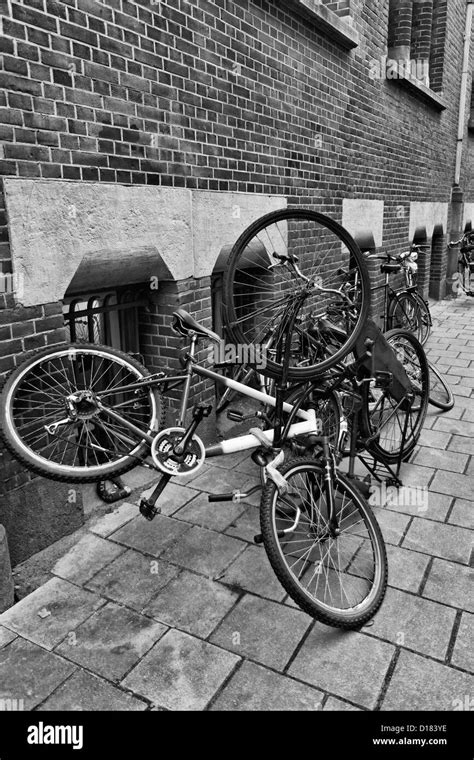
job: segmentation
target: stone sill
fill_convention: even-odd
[[[405,71],[401,71],[396,78],[386,80],[404,87],[405,87],[421,100],[423,100],[440,112],[447,109],[447,101],[438,93],[432,90],[420,80],[413,77],[411,73]]]
[[[359,36],[356,30],[353,29],[348,22],[343,20],[335,13],[326,7],[320,4],[319,0],[287,0],[288,5],[298,13],[313,24],[315,28],[340,45],[347,50],[357,47],[359,43]]]
[[[469,132],[474,134],[474,117],[470,117],[468,124],[468,128]]]

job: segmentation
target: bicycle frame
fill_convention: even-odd
[[[119,391],[139,390],[148,387],[158,387],[162,386],[165,393],[184,382],[177,423],[178,427],[184,427],[192,380],[194,374],[214,381],[243,395],[273,407],[277,405],[276,398],[197,364],[194,358],[196,349],[197,337],[195,333],[191,337],[191,344],[187,358],[184,373],[160,376],[154,376],[135,383],[120,387]],[[307,411],[288,403],[283,402],[283,410],[290,414],[290,421],[299,416],[302,421],[285,427],[286,437],[291,438],[295,436],[308,434],[316,431],[316,420],[314,410]],[[229,439],[219,444],[212,445],[206,448],[206,457],[243,451],[261,446],[261,442],[253,433]],[[103,405],[102,400],[105,396],[110,395],[110,391],[97,394],[101,411],[114,419],[151,446],[155,436],[141,430],[114,411]],[[271,444],[274,437],[274,428],[262,431]]]

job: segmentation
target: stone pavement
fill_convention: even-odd
[[[258,498],[247,504],[208,504],[206,494],[246,487],[256,479],[256,468],[244,454],[209,461],[199,473],[169,485],[162,499],[162,513],[150,524],[137,514],[136,504],[123,503],[108,514],[92,518],[85,529],[69,540],[69,551],[56,559],[47,580],[0,617],[0,707],[8,708],[12,699],[27,710],[374,710],[474,710],[473,651],[474,601],[470,584],[473,518],[474,432],[474,300],[465,298],[433,305],[434,328],[429,351],[431,360],[448,375],[456,395],[456,406],[444,415],[430,407],[416,454],[401,472],[406,485],[429,487],[427,507],[390,505],[376,510],[387,545],[389,560],[389,586],[384,603],[371,624],[358,632],[344,632],[321,625],[295,607],[273,575],[263,549],[252,544],[258,528]]]

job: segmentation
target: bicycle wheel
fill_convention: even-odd
[[[429,403],[434,406],[444,411],[447,411],[454,407],[454,396],[452,391],[445,379],[433,365],[431,362],[428,362],[429,372],[429,383],[430,387],[429,392]]]
[[[263,542],[271,565],[282,585],[294,601],[306,612],[322,622],[332,626],[350,629],[359,627],[373,616],[382,603],[387,583],[387,562],[385,546],[380,529],[371,508],[347,477],[337,471],[332,483],[335,508],[341,533],[334,538],[330,532],[327,494],[325,483],[325,469],[312,458],[301,458],[289,462],[280,469],[289,486],[289,491],[282,496],[273,482],[268,483],[262,495],[260,515]]]
[[[417,442],[426,416],[429,394],[429,372],[427,359],[422,346],[412,333],[404,330],[396,329],[386,333],[385,337],[392,347],[410,379],[414,394],[414,401],[410,404],[405,401],[401,403],[392,398],[388,389],[376,388],[373,383],[364,383],[361,390],[362,402],[360,413],[360,428],[362,435],[370,439],[367,443],[367,449],[375,458],[388,464],[392,464],[398,461],[399,457],[406,458],[412,451]]]
[[[426,313],[424,318],[419,300],[413,294],[406,292],[402,292],[396,294],[390,301],[388,309],[388,328],[393,330],[397,328],[407,330],[416,335],[421,344],[427,340],[426,325],[424,320],[426,320]]]
[[[148,444],[139,435],[130,431],[122,421],[128,421],[145,434],[157,431],[163,422],[164,410],[161,393],[148,387],[126,390],[126,386],[148,377],[150,373],[133,358],[112,348],[97,345],[73,344],[41,350],[12,372],[5,384],[2,393],[0,415],[0,428],[6,445],[13,455],[31,470],[51,479],[69,482],[92,482],[121,474],[133,468],[145,458],[149,450]],[[111,417],[110,410],[121,417]]]
[[[233,247],[224,278],[224,315],[227,328],[235,343],[255,345],[267,344],[271,334],[271,348],[265,349],[266,365],[258,370],[272,377],[279,377],[282,370],[281,349],[287,335],[291,315],[296,313],[296,322],[291,337],[291,357],[288,378],[298,380],[309,379],[337,364],[352,348],[368,315],[370,296],[370,286],[367,268],[357,244],[342,226],[322,214],[305,209],[291,208],[273,212],[259,219],[242,234]],[[333,350],[327,351],[326,340],[318,342],[318,323],[322,318],[340,330],[343,338]]]
[[[418,339],[423,346],[425,345],[431,333],[432,323],[431,315],[428,304],[425,300],[419,293],[415,293],[414,296],[418,304],[420,311],[419,315],[420,323],[418,333]]]

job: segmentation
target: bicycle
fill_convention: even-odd
[[[457,277],[455,283],[453,283],[453,289],[457,292],[460,290],[470,297],[474,297],[474,286],[471,287],[471,280],[474,273],[474,232],[468,231],[457,241],[451,241],[448,245],[448,249],[460,246],[460,250],[458,258]]]
[[[334,471],[334,458],[324,437],[318,439],[315,411],[305,394],[290,404],[282,398],[290,379],[315,380],[349,352],[360,334],[368,309],[368,277],[360,251],[344,229],[322,215],[298,209],[275,213],[254,224],[234,245],[226,278],[227,308],[232,328],[246,339],[272,314],[274,336],[266,372],[277,381],[274,397],[204,367],[195,359],[198,338],[219,342],[221,338],[180,309],[173,314],[173,328],[190,342],[182,371],[150,374],[137,360],[110,347],[83,344],[67,345],[40,349],[11,373],[2,390],[0,425],[7,448],[29,469],[50,478],[68,482],[93,482],[125,473],[150,456],[152,465],[162,475],[150,497],[139,502],[140,513],[151,521],[160,510],[156,502],[172,477],[196,472],[207,457],[254,449],[253,459],[292,501],[285,476],[277,470],[284,460],[284,441],[309,436],[308,452],[319,442],[323,448],[319,464],[312,460],[310,468],[323,467],[324,481],[319,494],[313,489],[310,515],[306,504],[298,504],[299,514],[316,525],[327,524],[327,532],[313,535],[316,543],[328,545],[317,567],[347,589],[345,598],[314,598],[307,611],[331,624],[353,629],[372,617],[384,597],[386,582],[386,553],[379,527],[357,488]],[[194,375],[219,383],[275,409],[274,427],[267,430],[254,429],[248,434],[206,447],[195,432],[203,418],[210,414],[211,406],[195,405],[186,425],[192,380]],[[338,308],[338,317],[346,331],[334,354],[301,353],[306,319],[316,311],[326,313],[332,301]],[[340,260],[342,250],[361,284],[354,299],[348,296],[346,278],[341,278],[321,245],[316,252],[322,255],[326,270],[316,277],[309,266],[313,250],[310,224],[314,222],[323,233],[322,243],[328,243],[328,232],[334,237]],[[242,298],[240,276],[255,285],[258,269],[266,270],[264,302],[252,302],[259,320],[249,320],[249,302],[244,321],[239,315]],[[175,390],[182,385],[177,425],[163,430],[164,416],[163,396]],[[286,232],[275,247],[272,243],[267,250],[248,246],[248,241],[282,223]],[[224,499],[244,500],[260,486],[249,491],[208,497],[213,501]],[[354,542],[366,548],[364,565],[360,567],[354,552]],[[340,499],[354,519],[347,523]],[[245,258],[250,250],[251,271]]]
[[[387,254],[372,254],[366,255],[366,259],[377,259],[383,262],[380,267],[380,271],[385,275],[384,283],[372,288],[373,293],[383,288],[384,298],[382,315],[383,327],[383,332],[399,327],[414,333],[423,346],[428,339],[432,323],[431,317],[428,306],[417,290],[417,286],[414,282],[415,269],[419,246],[412,246],[411,250],[397,255]],[[396,291],[390,286],[390,275],[400,273],[404,272],[405,284],[405,289]]]
[[[424,246],[413,244],[410,250],[394,256],[389,254],[381,255],[368,255],[367,259],[376,258],[384,262],[381,266],[381,270],[385,275],[385,280],[382,286],[377,286],[374,291],[384,287],[384,303],[382,317],[383,330],[385,334],[396,325],[408,330],[416,335],[422,345],[426,343],[431,330],[432,320],[428,305],[419,292],[416,285],[417,261],[419,253],[424,250]],[[429,403],[433,406],[444,411],[449,411],[454,405],[454,396],[448,383],[433,364],[428,361],[430,377],[430,386]],[[406,290],[395,292],[389,285],[389,275],[404,271]]]

